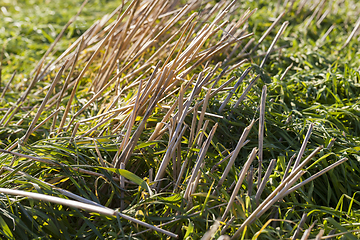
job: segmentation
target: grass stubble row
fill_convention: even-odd
[[[208,149],[217,144],[212,140],[218,127],[216,120],[224,118],[222,112],[226,109],[242,109],[242,103],[261,76],[253,72],[250,66],[239,78],[231,73],[249,60],[245,50],[252,42],[257,42],[251,54],[273,30],[282,24],[265,54],[259,57],[263,59],[259,67],[263,68],[289,22],[281,20],[287,10],[280,13],[273,23],[259,40],[252,38],[253,34],[247,31],[247,21],[257,9],[244,9],[235,1],[219,1],[215,5],[194,1],[183,5],[178,1],[139,1],[134,0],[120,6],[110,14],[97,21],[63,52],[59,57],[47,62],[61,34],[33,71],[31,80],[26,90],[0,119],[1,126],[14,125],[15,118],[21,108],[29,105],[28,97],[32,90],[45,94],[41,102],[33,106],[26,117],[31,116],[31,121],[24,135],[13,143],[0,150],[2,161],[7,160],[7,165],[2,167],[2,174],[8,176],[25,176],[42,183],[57,192],[59,196],[48,195],[35,188],[26,190],[1,188],[0,192],[8,194],[11,201],[16,201],[20,196],[75,208],[128,221],[139,230],[134,236],[140,236],[151,230],[175,238],[179,237],[179,228],[166,226],[183,220],[184,216],[172,208],[160,213],[169,220],[157,225],[148,224],[145,218],[139,221],[129,209],[140,209],[147,206],[126,200],[126,196],[137,183],[140,197],[139,202],[145,202],[150,198],[181,195],[181,208],[188,210],[194,207],[193,199],[202,184],[202,193],[207,193],[202,209],[196,208],[187,218],[202,213],[208,201],[212,201],[224,194],[224,188],[230,193],[226,202],[212,207],[219,214],[215,223],[202,239],[211,239],[216,232],[224,239],[238,239],[247,228],[286,196],[347,160],[343,158],[312,176],[303,180],[304,169],[324,146],[320,146],[305,157],[304,153],[314,125],[308,125],[308,131],[294,162],[289,161],[286,173],[278,186],[267,196],[261,195],[276,164],[276,160],[272,160],[267,169],[263,169],[263,140],[265,133],[265,114],[267,102],[267,87],[263,86],[259,108],[259,117],[244,128],[235,148],[219,153],[226,155],[214,166],[219,174],[216,180],[214,175],[204,171],[212,156],[208,154]],[[22,158],[41,168],[51,168],[64,178],[69,171],[76,172],[87,179],[101,179],[118,186],[105,205],[61,188],[61,183],[40,178],[21,171]],[[32,143],[31,136],[44,126],[49,126],[49,141],[64,141],[68,144],[89,143],[95,151],[98,165],[71,164],[63,163],[41,154],[32,155],[32,151],[25,148]],[[245,180],[256,183],[256,192],[246,217],[241,220],[241,224],[234,225],[234,204],[239,204],[238,194]],[[224,187],[242,148],[249,142],[247,138],[250,131],[258,131],[258,147],[253,148],[231,186]],[[166,145],[160,158],[148,160],[142,152],[160,143]],[[208,112],[210,100],[220,95],[224,97],[217,112]],[[248,85],[233,105],[229,106],[236,90],[248,78]],[[109,138],[117,149],[105,157],[103,146],[108,140]],[[143,171],[141,161],[152,161],[149,173]],[[103,187],[100,192],[107,193],[107,188]],[[210,186],[201,183],[214,181]],[[0,97],[4,98],[8,85]],[[257,120],[259,128],[253,129]],[[227,237],[230,228],[233,235]],[[316,237],[321,239],[323,232]],[[305,231],[303,239],[307,239]]]

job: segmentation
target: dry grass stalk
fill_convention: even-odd
[[[217,128],[218,124],[216,123],[211,130],[207,139],[203,144],[199,154],[195,165],[192,171],[192,173],[190,179],[189,179],[187,187],[185,191],[184,196],[185,199],[189,199],[190,197],[190,188],[192,185],[199,170],[203,160],[204,159],[213,137]],[[196,186],[193,187],[196,188]]]
[[[324,42],[326,39],[326,38],[331,32],[335,27],[335,24],[332,24],[322,37],[321,36],[320,42]]]
[[[258,9],[253,9],[251,12],[248,8],[244,13],[238,20],[234,19],[232,21],[227,27],[225,30],[225,33],[220,40],[221,41],[227,40],[227,39],[231,38],[235,38],[239,37],[240,34],[242,34],[242,31],[237,31],[241,28],[239,27],[244,24],[257,10]]]
[[[120,199],[121,197],[120,204],[120,209],[122,212],[125,208],[124,195],[125,183],[125,179],[124,177],[120,175],[120,188],[122,188],[123,189],[120,194]],[[125,164],[123,163],[120,164],[120,169],[125,169]]]
[[[258,142],[259,146],[258,161],[258,189],[260,186],[260,181],[262,178],[262,171],[263,151],[263,145],[264,131],[265,117],[265,113],[266,93],[267,89],[266,85],[264,85],[262,91],[262,93],[260,103],[260,112],[259,123]]]
[[[170,154],[172,150],[171,148],[175,142],[178,136],[180,129],[185,118],[187,112],[190,106],[190,104],[193,99],[195,95],[195,93],[200,84],[199,81],[201,79],[198,79],[198,80],[195,87],[191,93],[191,94],[188,100],[184,103],[185,105],[184,110],[180,118],[175,131],[171,140],[170,141],[168,146],[169,146],[162,161],[158,171],[154,180],[156,182],[160,179],[161,179],[169,162],[170,156]]]
[[[64,195],[68,197],[84,203],[91,204],[97,206],[104,207],[100,204],[95,202],[88,199],[82,197],[78,195],[61,188],[57,187],[56,186],[52,184],[42,180],[38,178],[36,178],[24,172],[20,171],[16,171],[16,174],[24,176],[29,179],[36,179],[36,181],[38,181],[54,189]],[[2,169],[12,172],[15,170],[9,167],[3,166]]]
[[[270,27],[269,27],[258,41],[258,42],[251,51],[252,52],[254,52],[263,41],[269,34],[272,30],[280,21],[285,14],[286,12],[284,11],[279,14],[279,15],[274,21]]]
[[[63,71],[67,62],[65,62],[65,63],[61,68],[57,74],[48,91],[37,112],[26,133],[21,140],[21,145],[25,144],[29,137],[33,131],[33,129],[41,114],[44,109],[46,104],[56,85],[60,79]]]
[[[284,31],[288,25],[290,23],[287,21],[285,21],[282,25],[274,39],[269,48],[263,60],[260,65],[260,68],[264,68],[263,67],[267,59],[272,51],[273,48],[280,37],[281,35]]]
[[[337,229],[332,229],[327,236],[322,236],[320,239],[332,240],[335,237],[344,235],[350,233],[359,233],[360,231],[360,230],[357,230],[347,231],[335,234],[335,231],[336,233]]]
[[[212,195],[214,195],[216,194],[216,190],[220,188],[225,180],[232,166],[233,165],[240,150],[244,145],[245,140],[251,129],[254,123],[254,120],[253,120],[248,127],[245,128],[241,136],[235,149],[232,154],[230,159],[215,189]]]
[[[36,131],[47,122],[52,118],[54,117],[54,119],[56,115],[62,110],[63,110],[63,108],[59,108],[54,111],[47,117],[45,119],[32,129],[31,133]]]
[[[200,114],[198,123],[197,130],[196,132],[198,133],[200,131],[202,123],[203,123],[204,118],[205,114],[208,104],[208,103],[212,89],[212,87],[210,87],[207,92],[206,94],[202,108],[202,110]],[[205,128],[207,127],[203,127],[203,130],[207,129]]]
[[[51,52],[64,34],[66,30],[76,19],[80,14],[82,10],[85,6],[89,0],[85,0],[82,4],[75,16],[73,16],[63,28],[56,38],[52,43],[42,58],[39,62],[37,66],[34,68],[33,72],[35,72],[41,69],[42,65]]]
[[[82,124],[86,123],[86,122],[94,120],[98,118],[102,117],[102,118],[112,113],[117,113],[121,112],[126,113],[132,109],[135,105],[136,104],[129,104],[129,105],[115,109],[104,112],[92,117],[80,120],[79,123]]]
[[[230,40],[227,42],[218,47],[216,46],[213,47],[208,50],[208,53],[203,53],[203,57],[196,62],[193,66],[188,69],[183,73],[184,75],[193,70],[198,65],[204,62],[205,61],[209,60],[215,55],[218,53],[222,52],[227,47],[234,43],[241,41],[250,37],[254,34],[252,33],[246,35],[236,39]],[[218,45],[220,45],[219,43]]]
[[[207,128],[207,126],[209,122],[209,120],[206,120],[202,128],[202,129],[199,130],[198,134],[199,136],[197,141],[197,145],[200,146],[201,146],[202,141],[203,137],[205,134],[205,132]]]
[[[33,106],[30,111],[29,111],[14,125],[20,126],[27,117],[38,107],[38,104],[37,104]]]
[[[234,69],[238,69],[242,64],[243,66],[243,64],[248,62],[248,59],[244,59],[239,62],[230,67],[225,73],[226,74],[231,74],[229,73],[233,72]]]
[[[102,207],[95,205],[67,199],[42,194],[17,190],[8,189],[4,188],[0,188],[0,192],[2,193],[19,196],[22,196],[34,199],[57,204],[85,210],[91,212],[95,212],[99,213],[103,215],[116,217],[117,215],[125,219],[135,223],[167,235],[171,237],[177,238],[179,236],[170,232],[159,228],[128,216],[110,208]]]
[[[65,109],[62,119],[58,128],[58,133],[61,131],[65,123],[66,119],[67,116],[71,106],[71,104],[74,98],[78,84],[79,84],[80,79],[78,78],[75,82],[75,84],[71,93],[71,95],[68,101],[68,103]],[[84,41],[84,40],[82,37],[81,40],[76,51],[76,52],[73,65],[67,79],[70,79],[76,63],[78,59],[80,51],[81,51]]]
[[[276,159],[272,159],[264,176],[263,180],[260,179],[262,178],[258,178],[258,181],[261,183],[258,185],[258,189],[255,198],[257,206],[258,204],[259,206],[259,201],[262,193],[269,178],[276,164]]]
[[[331,6],[327,8],[327,9],[321,16],[316,23],[316,25],[319,29],[322,22],[327,16],[331,11]]]
[[[189,148],[187,155],[182,165],[179,173],[178,176],[173,192],[177,192],[176,191],[180,184],[180,182],[185,171],[189,160],[192,155],[193,155],[193,151],[190,150],[194,148],[195,148],[198,142],[199,137],[201,132],[199,133],[198,133],[193,141],[189,142],[188,148]]]
[[[300,164],[298,167],[294,168],[290,175],[263,201],[253,212],[244,222],[241,226],[236,232],[232,238],[232,239],[236,239],[246,226],[255,220],[259,217],[266,211],[276,202],[280,199],[284,197],[284,193],[302,176],[305,172],[301,170],[312,158],[314,156],[322,149],[322,145],[316,149],[302,162]]]
[[[180,88],[179,95],[178,99],[177,97],[178,108],[178,112],[176,120],[177,124],[178,123],[183,112],[183,109],[184,105],[183,107],[184,97],[184,85],[182,84]],[[173,105],[177,105],[175,104],[177,103],[173,104]]]
[[[327,1],[323,0],[320,0],[322,1],[319,1],[315,9],[312,14],[309,18],[305,25],[305,29],[307,29],[310,25],[311,23],[318,13],[321,13],[321,11],[320,11],[325,3]]]
[[[173,72],[171,72],[163,85],[162,82],[159,82],[158,88],[155,90],[155,94],[153,96],[150,100],[150,105],[145,113],[143,118],[138,127],[135,131],[131,139],[124,149],[124,150],[118,159],[114,159],[114,167],[119,167],[120,162],[124,162],[125,164],[127,163],[138,140],[145,126],[147,120],[150,116],[157,103],[166,87],[168,86],[169,82],[173,77]]]
[[[227,221],[225,225],[222,229],[220,234],[225,234],[227,229],[228,229],[235,219],[236,219],[234,215],[233,217],[232,217]],[[230,237],[229,238],[230,240]]]
[[[59,94],[58,100],[56,102],[56,109],[59,109],[60,107],[60,103],[64,95],[65,91],[67,88],[70,80],[74,71],[75,67],[75,65],[77,61],[79,55],[81,43],[80,42],[79,48],[76,55],[75,54],[75,58],[71,67],[70,73],[68,75],[63,85],[62,89]],[[54,117],[54,119],[51,128],[50,127],[50,132],[53,132],[54,129],[56,124],[57,116],[57,112]]]
[[[290,69],[292,68],[293,64],[292,62],[286,69],[280,78],[280,81],[284,81],[283,80]]]
[[[175,184],[173,192],[175,193],[180,185],[181,180],[186,168],[189,160],[189,157],[186,157],[182,165],[181,166],[179,173],[177,177],[177,180]]]
[[[0,126],[1,125],[4,127],[7,125],[3,124],[11,113],[17,108],[13,106],[11,107],[10,107],[4,115],[0,122]]]
[[[219,87],[215,89],[214,90],[211,94],[210,98],[211,97],[213,97],[221,91],[223,90],[229,85],[236,80],[236,77],[234,76],[232,77],[227,81],[224,83]],[[203,101],[201,101],[200,100],[199,105],[203,103]]]
[[[247,50],[255,41],[255,39],[253,38],[251,38],[246,44],[240,52],[236,57],[236,59],[246,56],[249,56],[250,54],[245,52],[247,51]]]
[[[250,71],[251,69],[251,67],[250,67],[246,69],[241,76],[229,93],[225,100],[224,101],[221,105],[218,111],[221,113],[227,104],[230,100],[233,95],[235,93],[237,89],[243,81]]]
[[[294,191],[302,186],[306,184],[327,172],[332,169],[336,167],[349,159],[345,158],[343,158],[338,161],[322,170],[310,177],[293,187],[291,188],[285,193],[286,195]]]
[[[134,124],[136,117],[139,105],[139,101],[141,92],[142,84],[142,80],[140,80],[140,82],[138,92],[136,96],[135,104],[132,110],[132,113],[127,125],[127,129],[125,137],[124,137],[119,149],[120,152],[122,150],[124,146],[126,146],[129,140],[130,135],[131,133],[132,127]]]
[[[318,220],[315,220],[308,229],[306,229],[301,239],[302,240],[307,240],[313,227],[314,227]]]
[[[201,169],[203,169],[205,165],[205,162],[202,162],[200,166],[200,168],[192,185],[191,191],[189,195],[190,195],[194,194],[197,187],[199,183],[202,173]]]
[[[217,163],[212,167],[211,172],[212,174],[218,167],[218,166],[224,162],[229,158],[230,158],[233,153],[232,151],[231,153],[230,153],[223,159]],[[245,143],[244,144],[245,146]]]
[[[233,106],[232,108],[234,108],[234,109],[238,107],[240,103],[244,100],[250,90],[253,86],[260,76],[259,74],[258,76],[251,81],[240,97],[237,101]]]
[[[174,157],[175,151],[179,149],[182,138],[182,137],[184,134],[188,126],[186,125],[185,125],[179,135],[179,136],[176,141],[173,147],[171,148],[173,149],[171,153],[171,156],[169,157]],[[175,179],[177,179],[177,174],[176,174],[172,177]],[[172,167],[175,169],[176,169],[176,164]],[[175,171],[176,173],[178,172],[176,171]],[[179,170],[180,172],[180,169]]]
[[[130,11],[137,1],[133,0],[128,7],[121,16],[115,23],[107,35],[100,43],[91,57],[87,62],[85,66],[82,70],[77,79],[81,79],[84,75],[85,73],[88,69],[90,65],[98,54],[106,42],[115,31],[116,29],[121,23],[123,19],[128,13]],[[76,113],[74,115],[70,121],[70,125],[78,115],[82,112],[94,101],[112,84],[113,84],[118,77],[123,71],[121,71],[113,78],[100,90],[94,95],[92,99],[91,99]]]
[[[280,193],[278,195],[277,195],[270,199],[269,197],[255,209],[253,213],[245,220],[241,226],[235,233],[231,239],[237,239],[239,235],[245,228],[248,225],[257,219],[275,203],[279,200],[279,195],[280,194],[284,191],[285,191],[301,177],[305,172],[303,171],[298,171],[288,183],[288,185],[284,185],[281,189],[279,189],[280,185],[274,192]]]
[[[320,240],[324,233],[324,229],[320,229],[319,233],[317,234],[315,240]]]
[[[193,52],[193,56],[197,56],[194,54]],[[90,101],[92,101],[91,99]],[[205,32],[206,32],[206,31],[205,30]],[[212,33],[212,32],[211,31],[211,33]],[[174,48],[173,47],[173,49],[174,49]],[[181,60],[181,59],[180,58],[180,60]],[[118,75],[118,74],[117,73],[117,75]],[[94,98],[93,97],[93,99],[94,99]],[[85,106],[84,105],[84,107],[85,107]],[[79,112],[78,111],[78,113],[79,113]],[[70,121],[70,123],[71,123],[71,122]],[[70,126],[70,125],[69,124],[69,126]]]
[[[347,39],[346,41],[341,48],[342,49],[343,49],[349,44],[351,40],[355,35],[357,33],[360,26],[360,17],[359,17],[355,24],[355,26],[351,33]]]
[[[265,210],[266,211],[282,198],[283,198],[284,194],[295,182],[299,180],[301,176],[306,172],[302,170],[299,170],[294,176],[291,180],[288,181],[285,185],[278,193],[273,199],[269,199],[269,200],[258,213],[257,213],[255,218],[251,220],[251,222],[250,223],[254,221],[264,214]]]
[[[210,228],[203,236],[201,239],[202,240],[211,240],[216,232],[220,225],[220,223],[217,219],[215,222]]]
[[[312,122],[310,125],[307,133],[304,140],[299,152],[297,155],[297,157],[294,164],[294,168],[298,168],[297,167],[299,164],[303,154],[306,148],[307,143],[310,138],[314,124]]]
[[[296,153],[292,155],[285,170],[282,181],[283,182],[286,178],[289,172],[292,165],[292,163],[296,156]]]
[[[253,186],[254,178],[254,167],[252,166],[250,166],[250,170],[249,168],[246,179],[247,181],[247,195],[250,196],[252,195]],[[252,206],[252,204],[249,204],[247,211],[250,212],[251,212]]]
[[[330,150],[333,146],[336,140],[336,138],[332,138],[328,144],[326,148],[328,150]]]
[[[301,0],[299,3],[296,13],[297,14],[299,14],[308,1],[309,0]]]
[[[238,177],[238,181],[237,182],[230,198],[228,201],[228,204],[221,218],[221,221],[224,222],[228,213],[230,210],[241,186],[247,172],[257,153],[257,148],[253,148],[253,149],[248,158],[244,166],[241,170]]]
[[[15,107],[11,107],[10,110],[12,110],[7,112],[2,120],[2,123],[5,119],[7,120],[3,123],[3,127],[9,126],[8,125],[12,119],[18,111],[20,108],[21,110],[21,104],[20,104]]]
[[[102,125],[111,120],[115,118],[119,113],[116,110],[116,112],[109,116],[108,118],[104,119],[93,127],[81,135],[80,136],[76,136],[76,139],[80,139],[86,137],[84,136],[89,135],[98,128]],[[79,123],[80,125],[80,122]]]
[[[174,110],[175,110],[176,106],[176,104],[173,104],[172,106],[165,115],[161,121],[157,123],[154,131],[148,140],[148,141],[152,141],[154,140],[160,135],[161,129],[165,124],[170,117]]]
[[[7,91],[10,86],[10,85],[16,74],[16,72],[15,70],[10,79],[4,88],[0,97],[0,101],[2,101],[4,96],[5,96],[6,91]],[[2,60],[0,60],[0,85],[1,83],[1,67],[2,69],[1,64]]]
[[[294,234],[292,238],[294,240],[296,240],[301,231],[302,228],[305,223],[305,222],[307,218],[307,214],[305,213],[303,213],[302,217]]]
[[[73,142],[76,136],[76,134],[80,125],[80,122],[77,122],[74,127],[72,132],[71,139]]]
[[[94,144],[96,152],[98,156],[100,165],[103,167],[107,167],[105,163],[105,161],[101,155],[101,154],[98,147],[97,142],[98,141],[94,140]]]
[[[4,50],[5,46],[3,46],[1,50],[0,57],[0,90],[1,92],[2,77],[2,66],[3,58]],[[3,93],[0,98],[0,100],[3,96]]]

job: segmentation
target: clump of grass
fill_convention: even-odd
[[[1,101],[5,103],[5,112],[0,121],[1,130],[8,140],[2,141],[0,160],[2,164],[1,195],[1,233],[3,237],[24,239],[48,236],[52,238],[161,238],[165,235],[176,238],[232,238],[256,238],[261,234],[273,239],[299,237],[303,228],[302,238],[345,235],[350,238],[359,231],[355,222],[360,218],[356,207],[356,173],[348,183],[339,178],[323,180],[326,172],[330,177],[356,169],[357,140],[347,141],[345,131],[357,137],[357,109],[348,109],[356,101],[357,83],[346,84],[345,78],[356,79],[357,73],[347,65],[344,76],[338,77],[338,61],[331,66],[320,56],[323,50],[316,51],[327,37],[315,43],[310,39],[326,20],[336,3],[294,1],[276,6],[273,24],[259,16],[266,10],[234,1],[222,1],[212,4],[134,0],[123,4],[91,26],[57,57],[49,60],[46,56],[56,55],[56,40],[34,69],[24,92],[17,98],[7,96],[13,77],[2,94]],[[358,27],[356,22],[344,45],[335,50],[340,53],[352,43]],[[300,35],[312,44],[304,57],[297,42]],[[275,8],[268,3],[266,12]],[[329,185],[325,197],[324,184]],[[300,17],[303,21],[292,26]]]

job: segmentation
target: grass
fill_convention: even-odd
[[[113,1],[89,1],[58,43],[55,38],[81,6],[81,2],[73,1],[3,2],[1,40],[4,47],[1,88],[5,90],[1,98],[0,131],[0,159],[2,167],[0,183],[0,233],[2,238],[15,239],[51,238],[58,239],[111,239],[162,239],[174,237],[189,239],[208,239],[228,236],[234,239],[324,239],[330,237],[349,239],[359,239],[359,202],[356,197],[359,190],[359,69],[357,32],[359,25],[356,1],[304,1],[213,2],[185,5],[180,1],[172,5],[165,1],[129,1],[124,4]],[[57,43],[42,63],[41,58],[53,44]],[[63,12],[62,4],[76,6]],[[29,8],[35,3],[35,11]]]

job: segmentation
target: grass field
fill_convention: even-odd
[[[360,3],[352,0],[226,1],[195,1],[186,5],[184,1],[118,1],[90,0],[68,27],[63,29],[82,7],[82,1],[39,0],[15,1],[1,0],[0,5],[0,45],[2,49],[0,91],[0,236],[5,239],[226,239],[359,239],[360,143],[360,68],[359,51]],[[57,39],[63,28],[62,38]]]

